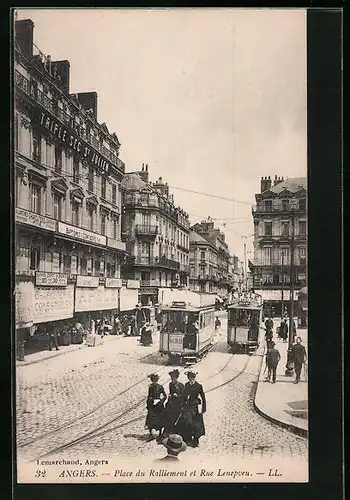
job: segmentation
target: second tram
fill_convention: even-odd
[[[258,348],[260,331],[262,327],[262,296],[251,292],[245,292],[241,293],[233,293],[232,301],[228,308],[227,331],[227,343],[232,353],[241,353],[252,354]]]
[[[173,297],[168,297],[168,303],[163,305],[161,312],[160,341],[160,345],[159,349],[160,353],[168,355],[170,363],[179,364],[191,364],[196,362],[209,352],[214,342],[215,324],[215,297],[208,294],[185,291],[181,294],[177,290]]]

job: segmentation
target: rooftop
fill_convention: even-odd
[[[306,177],[302,177],[300,178],[292,178],[284,180],[268,190],[277,194],[281,192],[286,189],[293,193],[295,193],[299,191],[301,187],[305,189],[307,188],[307,181]]]

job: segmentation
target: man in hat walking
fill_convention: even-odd
[[[164,434],[168,435],[174,431],[175,425],[178,420],[181,413],[183,400],[182,398],[184,390],[184,384],[178,381],[179,375],[180,374],[178,369],[175,369],[168,373],[171,377],[171,381],[169,384],[169,393],[168,400],[166,404],[165,420],[164,429]]]
[[[178,455],[187,449],[186,443],[184,443],[183,439],[180,435],[176,434],[172,434],[166,438],[162,440],[162,444],[167,448],[167,455],[160,459],[154,461],[179,461]]]
[[[300,377],[302,366],[305,363],[306,359],[306,350],[304,346],[300,343],[302,342],[301,337],[297,337],[296,340],[296,344],[293,345],[291,351],[291,357],[294,362],[294,368],[296,376],[296,378],[294,382],[296,384],[300,381]]]
[[[188,371],[186,374],[188,378],[188,381],[185,385],[183,396],[183,407],[179,422],[179,434],[181,434],[187,444],[195,447],[199,447],[199,438],[205,434],[205,428],[203,419],[203,415],[206,411],[206,399],[202,385],[195,380],[196,376],[196,372]],[[199,411],[199,405],[202,405],[202,412]]]
[[[266,357],[267,364],[268,370],[268,380],[270,380],[272,374],[272,383],[276,383],[276,372],[278,364],[281,358],[279,351],[275,348],[275,343],[271,340],[270,345],[270,346],[267,352]]]
[[[164,403],[166,399],[166,394],[163,386],[158,383],[159,377],[157,374],[153,373],[148,376],[151,380],[151,384],[149,386],[147,401],[147,409],[148,411],[145,424],[145,428],[149,430],[150,438],[153,439],[152,429],[159,431],[158,440],[160,440],[163,427],[164,427]]]

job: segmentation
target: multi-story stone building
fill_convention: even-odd
[[[190,236],[190,289],[194,291],[213,293],[218,294],[218,289],[217,260],[217,249],[203,237],[192,230]]]
[[[179,207],[175,207],[173,195],[169,194],[169,186],[160,178],[154,183],[149,181],[148,165],[142,165],[141,171],[126,173],[121,185],[123,190],[123,233],[127,242],[128,260],[123,269],[123,274],[125,278],[141,280],[140,297],[141,303],[146,304],[150,302],[157,303],[159,288],[168,287],[188,287],[189,265],[189,230],[190,226],[188,214]]]
[[[47,323],[71,319],[80,313],[115,311],[118,307],[117,288],[121,288],[120,266],[125,254],[125,244],[121,240],[121,200],[120,183],[124,175],[125,167],[119,156],[120,143],[116,135],[109,132],[106,125],[97,122],[97,94],[93,92],[70,95],[70,65],[68,61],[53,61],[34,48],[33,42],[34,24],[30,19],[15,23],[14,85],[15,95],[13,177],[15,193],[16,255],[16,325],[23,335],[29,332],[22,329],[31,328],[31,332],[47,328]]]
[[[227,243],[225,241],[225,236],[219,229],[215,228],[213,221],[204,221],[191,227],[191,235],[193,232],[193,242],[191,248],[191,261],[192,265],[191,272],[191,282],[194,290],[213,291],[223,298],[229,298],[229,293],[233,287],[233,276],[229,277],[230,255]],[[198,234],[202,239],[198,238]]]
[[[306,178],[297,178],[285,179],[275,176],[273,184],[270,177],[261,178],[261,191],[255,195],[257,205],[252,210],[254,225],[254,260],[252,268],[254,275],[253,282],[254,290],[262,295],[267,314],[272,313],[280,316],[282,305],[288,309],[290,297],[290,283],[292,272],[295,290],[293,300],[297,301],[297,292],[306,285],[307,279],[307,185]]]

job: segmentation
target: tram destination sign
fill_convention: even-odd
[[[238,305],[242,307],[246,306],[247,307],[261,307],[262,305],[262,299],[261,295],[259,295],[253,292],[237,292],[233,294],[232,300],[233,304]]]

